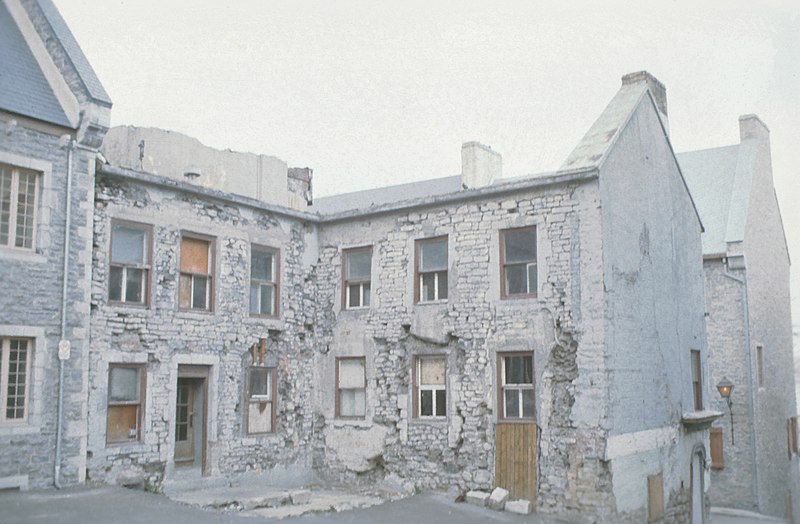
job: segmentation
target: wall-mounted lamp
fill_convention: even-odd
[[[731,395],[734,388],[734,384],[726,377],[722,377],[724,378],[717,384],[717,388],[722,398],[726,400],[729,410],[731,422],[731,444],[734,445],[734,432],[733,423],[732,404],[732,400]]]

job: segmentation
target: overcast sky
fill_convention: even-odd
[[[688,1],[638,2],[436,2],[329,0],[322,1],[76,0],[55,1],[114,102],[112,122],[182,131],[209,146],[275,155],[293,166],[314,168],[315,196],[459,174],[461,142],[478,139],[502,154],[505,177],[557,169],[619,87],[622,74],[647,68],[667,86],[672,145],[678,152],[738,143],[738,115],[756,112],[771,129],[775,183],[792,255],[795,319],[800,313],[800,2]]]

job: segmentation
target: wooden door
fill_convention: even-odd
[[[495,478],[496,486],[509,490],[511,499],[526,499],[535,505],[537,489],[537,443],[538,429],[535,423],[498,423],[496,427],[496,457]]]
[[[175,428],[175,462],[193,463],[195,456],[195,433],[194,429],[195,409],[195,389],[192,379],[178,378],[177,390]]]

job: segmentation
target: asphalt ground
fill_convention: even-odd
[[[244,515],[233,511],[207,510],[174,502],[162,495],[111,486],[80,486],[61,490],[19,491],[0,492],[0,524],[106,524],[110,523],[151,524],[258,524],[272,522],[288,524],[339,523],[366,524],[378,523],[387,524],[441,523],[475,524],[480,523],[518,523],[549,524],[582,522],[580,520],[564,519],[535,515],[523,516],[489,510],[465,503],[456,503],[444,495],[423,494],[362,509],[311,514],[278,520]],[[712,513],[711,524],[742,524],[751,523],[766,524],[767,520],[744,515]]]

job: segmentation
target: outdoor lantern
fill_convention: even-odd
[[[723,379],[717,384],[717,388],[722,398],[726,400],[730,408],[732,401],[730,397],[733,389],[734,385],[727,377],[723,377]]]
[[[735,385],[726,377],[722,377],[724,378],[717,384],[717,388],[721,396],[726,402],[728,406],[730,415],[731,423],[731,444],[734,445],[734,431],[733,424],[732,401],[731,394]]]

